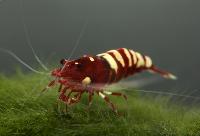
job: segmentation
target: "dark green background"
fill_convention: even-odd
[[[85,32],[81,40],[78,48],[72,58],[79,57],[84,54],[95,54],[103,52],[107,50],[122,47],[130,48],[151,56],[155,64],[174,73],[178,76],[179,80],[177,81],[162,80],[161,82],[156,82],[150,86],[144,88],[151,88],[165,90],[169,89],[174,90],[193,91],[199,89],[200,67],[199,55],[200,43],[200,2],[197,0],[23,0],[23,7],[20,6],[20,0],[3,0],[0,5],[0,47],[8,49],[13,51],[25,61],[32,65],[36,63],[27,44],[22,21],[23,14],[27,26],[32,44],[38,54],[45,62],[54,63],[62,58],[67,58],[72,50],[75,42],[85,21],[88,20],[88,24]],[[12,73],[18,63],[12,58],[6,54],[0,53],[0,72]],[[149,77],[149,73],[141,76],[143,78]],[[50,60],[47,58],[54,54]]]

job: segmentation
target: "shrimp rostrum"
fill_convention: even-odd
[[[109,99],[108,95],[121,96],[127,99],[126,95],[119,92],[113,92],[105,91],[104,88],[107,85],[117,82],[123,78],[147,70],[159,74],[165,78],[176,79],[174,75],[168,72],[161,70],[154,65],[153,64],[151,58],[129,49],[123,48],[119,48],[121,49],[107,51],[107,52],[94,56],[90,55],[85,55],[79,58],[80,59],[70,60],[63,59],[59,62],[62,64],[62,67],[54,69],[51,74],[51,75],[55,77],[55,80],[51,81],[44,90],[54,86],[54,85],[58,84],[60,85],[59,92],[60,92],[59,99],[68,105],[71,105],[79,102],[83,93],[88,93],[89,105],[91,105],[93,95],[96,94],[102,98],[111,107],[114,112],[117,112],[115,105]],[[72,96],[70,95],[75,94]]]

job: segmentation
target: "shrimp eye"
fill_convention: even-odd
[[[82,66],[82,64],[80,63],[75,63],[77,68],[81,68]]]
[[[61,59],[60,62],[60,64],[64,65],[66,61],[64,60],[66,59]]]

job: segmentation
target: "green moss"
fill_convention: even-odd
[[[41,94],[41,91],[49,81],[43,77],[32,74],[25,75],[18,71],[16,75],[8,78],[2,75],[0,77],[0,135],[31,135],[35,136],[37,135],[60,136],[65,135],[76,136],[80,135],[87,136],[101,135],[110,136],[117,136],[115,135],[124,136],[147,136],[151,135],[155,136],[159,135],[164,136],[196,136],[200,135],[200,109],[187,109],[180,106],[169,104],[167,99],[155,99],[139,96],[135,94],[134,90],[128,94],[128,100],[127,102],[120,98],[111,97],[113,102],[118,106],[119,112],[123,114],[122,116],[116,116],[101,99],[95,96],[93,104],[89,111],[85,110],[87,107],[87,94],[85,95],[80,103],[69,108],[66,114],[57,110],[56,105],[58,93],[55,88],[46,92]]]

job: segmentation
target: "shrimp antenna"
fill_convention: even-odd
[[[154,91],[140,90],[134,90],[134,91],[147,93],[158,94],[163,95],[176,96],[180,97],[191,98],[200,99],[200,97],[194,96],[189,95],[179,94],[168,92]]]
[[[27,42],[32,51],[33,54],[38,63],[39,63],[44,70],[48,71],[48,69],[42,62],[37,55],[35,51],[36,50],[34,50],[29,37],[28,35],[28,31],[25,23],[23,21],[25,35],[26,36]]]
[[[169,96],[173,96],[187,98],[200,99],[200,97],[196,96],[181,94],[171,92],[167,92],[156,90],[154,91],[148,90],[134,89],[133,91],[133,87],[130,86],[126,87],[121,86],[117,85],[113,85],[113,87],[117,87],[117,90],[119,89],[125,89],[130,92],[131,91],[140,92],[153,94],[162,95]],[[111,86],[106,89],[113,91],[111,90],[116,90],[115,88],[112,88],[112,84]],[[129,90],[130,89],[132,90]]]
[[[69,60],[73,55],[77,48],[79,44],[80,40],[82,37],[85,31],[86,27],[88,23],[88,20],[86,20],[82,28],[78,38],[76,41],[71,53],[68,58],[67,60]],[[61,70],[62,72],[63,70],[67,64],[66,62]]]
[[[86,27],[88,23],[88,20],[86,20],[80,32],[78,39],[76,41],[71,53],[69,56],[67,60],[69,60],[73,55],[77,48],[79,44],[80,40],[82,37],[85,31]]]
[[[0,47],[0,51],[8,54],[15,58],[16,60],[22,64],[27,68],[33,72],[38,73],[36,74],[49,75],[49,73],[47,73],[41,72],[36,70],[26,63],[21,59],[14,53],[12,51],[1,48]]]
[[[20,3],[21,7],[22,21],[25,35],[28,46],[30,47],[34,56],[36,60],[41,66],[44,70],[48,71],[48,69],[44,64],[43,62],[42,64],[42,62],[37,55],[31,43],[30,36],[29,37],[27,26],[25,22],[24,16],[23,12],[24,14],[23,9],[23,0],[21,0],[21,5]]]

